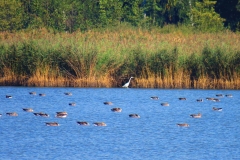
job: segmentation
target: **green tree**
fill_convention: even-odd
[[[122,13],[123,13],[121,21],[124,22],[128,22],[135,26],[137,26],[141,24],[139,23],[143,20],[144,14],[144,9],[142,5],[143,1],[144,0],[131,0],[133,1],[126,0],[122,0],[123,3],[122,8]]]
[[[1,0],[0,3],[0,9],[1,7],[0,14],[0,31],[15,31],[21,29],[22,29],[23,25],[23,14],[24,12],[21,6],[21,2],[17,0]]]
[[[164,15],[163,17],[164,12],[164,8],[161,0],[147,0],[144,4],[144,13],[146,14],[146,18],[148,18],[151,25],[162,26],[164,23]]]
[[[121,0],[99,0],[99,12],[100,22],[102,26],[110,26],[119,24],[123,13],[122,11],[122,7],[123,3]]]
[[[193,8],[192,9],[193,23],[195,28],[197,29],[206,32],[215,32],[220,30],[223,29],[223,25],[224,19],[220,17],[220,15],[214,11],[214,6],[216,3],[216,1],[206,0],[201,1],[203,2],[196,2],[196,6]]]
[[[218,0],[215,7],[216,12],[218,12],[221,16],[222,17],[226,19],[225,24],[226,28],[227,27],[229,26],[232,30],[236,31],[236,30],[240,31],[240,0]]]

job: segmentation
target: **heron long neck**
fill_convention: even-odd
[[[130,83],[132,77],[130,78],[128,83]]]

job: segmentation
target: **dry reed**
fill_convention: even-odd
[[[103,32],[95,31],[89,31],[84,33],[76,32],[71,34],[67,33],[61,33],[53,34],[44,29],[27,32],[12,33],[4,32],[0,33],[1,72],[0,85],[46,86],[62,86],[85,87],[119,87],[124,83],[122,77],[128,77],[132,76],[136,77],[132,82],[131,87],[142,88],[200,88],[205,89],[210,88],[215,89],[219,88],[228,89],[239,89],[240,83],[239,70],[238,66],[231,66],[230,63],[238,63],[240,47],[240,35],[232,32],[212,33],[184,34],[180,32],[162,34],[159,30],[127,29],[112,31],[107,30]],[[210,69],[205,67],[208,65],[203,58],[211,59],[213,64],[219,63],[219,67],[229,66],[221,69],[214,68]],[[221,53],[223,59],[219,61],[213,61]],[[220,64],[221,61],[226,62],[225,57],[230,57],[229,63],[224,64]],[[191,59],[191,54],[195,54],[195,59]],[[210,51],[203,52],[206,47]],[[12,60],[10,64],[7,59]]]

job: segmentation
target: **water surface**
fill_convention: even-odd
[[[42,88],[20,87],[0,87],[0,94],[1,101],[0,108],[0,135],[1,139],[0,150],[0,159],[92,159],[96,160],[109,159],[132,159],[136,160],[141,159],[183,159],[188,160],[211,159],[240,159],[240,118],[239,101],[240,93],[238,90],[206,90],[172,89],[152,89],[98,88]],[[31,113],[25,112],[21,108],[33,108],[35,112],[46,112],[51,116],[47,118],[35,116]],[[68,117],[60,119],[55,117],[55,113],[59,111],[68,111]],[[207,101],[206,97],[218,98],[215,94],[223,94],[219,102]],[[53,122],[57,122],[61,125],[57,127],[46,126],[44,122]],[[121,107],[123,112],[119,113],[110,112],[112,107]],[[90,123],[90,126],[81,126],[77,125],[76,121],[86,121]],[[92,124],[95,122],[104,122],[108,125],[105,127],[97,127]],[[138,119],[129,118],[130,113],[137,113],[142,117]],[[203,118],[195,119],[189,116],[195,113],[201,113]],[[6,116],[6,112],[17,112],[19,116],[15,117]],[[187,128],[178,127],[176,123],[187,123],[191,126]],[[213,111],[212,106],[224,108],[221,112]],[[171,106],[165,107],[160,105],[163,102],[168,102]],[[110,101],[114,104],[111,106],[102,104],[106,101]],[[152,96],[158,96],[160,100],[153,100],[149,98]],[[66,96],[63,92],[71,92],[73,96]],[[187,97],[186,101],[179,101],[179,97]],[[29,95],[30,91],[35,91],[38,95]],[[75,102],[77,106],[69,106],[69,102]],[[197,98],[202,98],[204,102],[196,102]],[[225,97],[226,94],[233,94],[231,98]],[[40,92],[47,95],[43,97],[39,96]],[[6,98],[6,95],[12,95],[11,99]]]

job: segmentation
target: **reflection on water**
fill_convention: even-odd
[[[26,87],[1,87],[0,94],[1,99],[0,112],[0,134],[1,138],[0,151],[0,155],[1,159],[112,159],[225,159],[240,159],[240,128],[239,130],[240,119],[239,100],[240,94],[238,90],[184,90],[150,89],[100,88],[34,88]],[[56,112],[67,112],[66,118],[56,118]],[[50,117],[38,116],[32,114],[41,112],[47,113]],[[60,126],[47,126],[45,122],[56,122]],[[141,118],[130,118],[129,114],[137,114]],[[106,124],[106,126],[95,126],[96,121]],[[5,113],[17,112],[18,116],[10,116]],[[113,112],[111,108],[121,108],[121,112]],[[201,113],[201,117],[195,118],[189,115]],[[180,127],[176,124],[184,124],[185,122],[190,127]],[[86,122],[90,125],[80,125],[76,122]],[[33,112],[24,111],[23,108],[27,109],[32,108]],[[112,102],[112,105],[105,105],[104,102]],[[222,108],[221,112],[212,108]],[[168,103],[168,106],[160,105],[163,103]],[[6,95],[13,96],[7,99]],[[68,105],[73,102],[76,105]],[[214,98],[208,100],[205,98]]]

